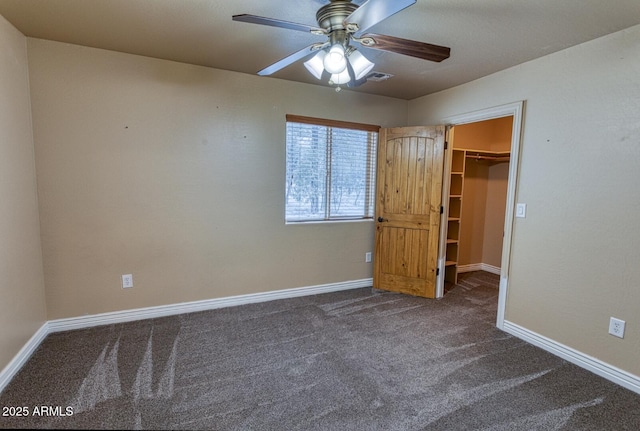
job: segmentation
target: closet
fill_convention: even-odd
[[[449,130],[448,169],[448,197],[443,197],[447,206],[445,282],[456,284],[459,272],[482,270],[500,274],[500,270],[509,166],[513,117],[509,116],[501,118],[456,126]]]

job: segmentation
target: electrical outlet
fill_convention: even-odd
[[[371,252],[367,252],[366,254],[365,252],[365,261],[366,263],[370,263],[372,260],[372,254]]]
[[[132,274],[124,274],[126,275],[122,275],[122,288],[132,288],[133,286],[133,278]]]
[[[620,338],[624,338],[625,324],[626,322],[622,320],[612,317],[610,319],[609,330],[609,334]]]

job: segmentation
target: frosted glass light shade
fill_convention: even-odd
[[[326,54],[325,50],[321,50],[314,56],[310,59],[304,63],[304,65],[310,73],[318,79],[321,79],[324,70],[324,66],[323,61]]]
[[[370,62],[367,58],[358,51],[354,51],[350,54],[348,59],[354,71],[355,79],[358,80],[362,78],[368,74],[374,67],[374,63]]]
[[[329,73],[334,74],[339,74],[343,72],[347,66],[347,60],[345,56],[345,51],[342,45],[338,44],[334,44],[329,50],[324,57],[323,62],[324,67]]]
[[[331,76],[330,83],[331,83],[335,85],[340,85],[348,83],[351,79],[351,78],[347,69],[346,69],[341,72],[342,73],[332,74]]]

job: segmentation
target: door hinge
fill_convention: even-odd
[[[440,270],[440,268],[437,268],[436,271],[436,276],[439,276]]]
[[[445,141],[444,144],[444,149],[447,150],[448,148],[448,141]]]
[[[441,204],[440,209],[440,214],[443,214],[444,212],[444,208]]]

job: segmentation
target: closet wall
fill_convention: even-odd
[[[509,166],[509,154],[511,143],[512,117],[491,120],[453,127],[451,135],[451,141],[453,150],[464,150],[465,156],[459,229],[459,235],[455,271],[447,270],[449,281],[455,281],[458,272],[481,269],[500,271]],[[455,277],[450,276],[455,272]]]
[[[506,200],[509,165],[507,161],[493,164],[484,160],[477,161],[472,158],[467,158],[465,171],[464,196],[460,229],[461,229],[459,256],[458,260],[459,270],[464,271],[466,265],[484,264],[500,269]]]
[[[487,177],[487,188],[483,244],[482,263],[494,266],[500,268],[501,264],[505,216],[506,210],[507,190],[509,171],[509,162],[505,162],[489,166]]]
[[[471,149],[498,152],[509,152],[511,145],[512,123],[514,118],[510,117],[506,117],[496,119],[461,125],[454,127],[453,148],[466,149]]]

